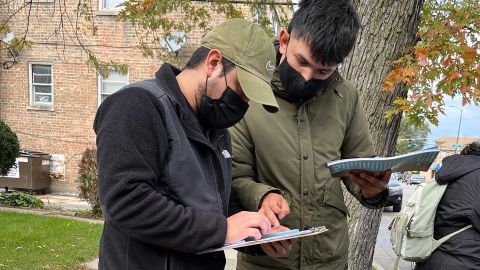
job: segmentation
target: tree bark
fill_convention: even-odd
[[[416,35],[420,19],[420,13],[425,0],[353,0],[361,21],[361,28],[354,49],[341,68],[342,74],[356,86],[360,93],[363,107],[367,117],[377,155],[386,156],[394,154],[400,124],[401,116],[394,116],[389,122],[385,117],[385,113],[390,107],[394,98],[406,94],[401,85],[397,86],[392,94],[383,90],[383,80],[390,69],[390,63],[406,53],[406,48],[413,45],[416,41]],[[367,270],[371,269],[376,239],[383,209],[372,210],[359,206],[358,201],[348,194],[346,198],[346,202],[352,214],[349,223],[350,242],[349,255],[349,269],[356,269]]]

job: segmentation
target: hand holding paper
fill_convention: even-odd
[[[287,255],[290,251],[296,240],[297,239],[290,239],[286,240],[262,244],[261,245],[262,250],[268,255],[272,257],[283,257]],[[270,237],[276,235],[274,234],[280,235],[282,234],[278,234],[279,233],[283,232],[294,231],[298,232],[298,230],[290,230],[286,227],[281,225],[276,228],[272,228],[272,234],[270,234]]]
[[[379,194],[384,191],[388,184],[389,179],[392,172],[390,169],[384,172],[378,173],[374,173],[366,171],[359,171],[355,170],[347,174],[347,178],[353,182],[358,185],[362,192],[362,196],[367,199],[373,198]]]

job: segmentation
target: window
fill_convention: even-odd
[[[293,5],[293,12],[297,11],[299,7],[298,3],[299,5],[299,0],[294,0],[292,1]]]
[[[101,0],[100,3],[101,4],[100,9],[103,9],[118,10],[122,8],[118,6],[124,2],[126,1],[124,0]]]
[[[29,77],[30,99],[30,103],[29,101],[31,107],[38,107],[50,109],[53,109],[53,70],[51,64],[43,63],[29,63]]]
[[[264,19],[269,19],[267,20],[271,23],[270,24],[269,26],[272,31],[272,32],[275,37],[279,34],[281,27],[281,23],[280,25],[278,14],[274,7],[265,12],[265,14],[261,12],[258,10],[252,13],[252,20],[256,23],[263,23]]]
[[[31,0],[31,3],[53,3],[56,1],[54,0]],[[25,3],[29,3],[29,0],[25,0]]]
[[[270,17],[271,27],[273,31],[274,36],[277,37],[278,37],[281,28],[281,24],[280,24],[278,15],[276,10],[274,9],[272,9],[270,13]]]
[[[110,71],[110,74],[108,78],[104,78],[101,76],[99,76],[99,91],[98,104],[100,105],[105,99],[105,98],[114,93],[120,89],[124,86],[128,84],[128,74],[122,74],[118,72],[114,71]]]

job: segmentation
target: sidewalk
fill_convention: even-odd
[[[45,207],[49,207],[58,208],[62,210],[88,210],[90,207],[88,203],[75,196],[67,195],[63,195],[48,194],[44,195],[37,195],[36,197],[41,200],[42,200],[45,206]]]

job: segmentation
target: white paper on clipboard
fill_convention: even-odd
[[[238,243],[232,244],[225,244],[223,247],[210,249],[198,253],[196,254],[201,254],[220,251],[231,249],[238,248],[255,245],[271,242],[286,240],[291,239],[304,237],[311,236],[322,233],[328,231],[324,225],[319,227],[313,227],[309,229],[295,232],[284,235],[274,236],[262,239],[249,241],[242,241]]]

